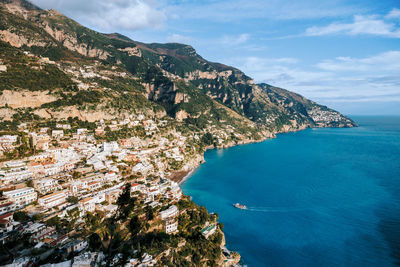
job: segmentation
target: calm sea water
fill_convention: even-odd
[[[239,146],[223,150],[210,150],[205,154],[206,161],[183,186],[184,193],[192,196],[195,202],[206,207],[211,212],[217,212],[223,224],[229,249],[237,251],[242,255],[243,263],[250,266],[395,266],[400,264],[400,117],[353,117],[361,127],[346,129],[310,129],[294,133],[282,134],[276,138],[261,143]],[[249,210],[235,209],[232,204],[238,202],[247,205]]]

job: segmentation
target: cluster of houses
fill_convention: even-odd
[[[4,154],[4,152],[9,152],[13,151],[18,140],[18,135],[2,135],[4,136],[0,136],[0,155]]]
[[[172,159],[183,162],[186,138],[174,130],[167,133],[173,137],[168,140],[164,134],[146,138],[133,137],[110,142],[98,141],[94,136],[101,133],[101,129],[113,130],[112,124],[118,128],[124,125],[142,125],[148,137],[161,128],[167,125],[167,121],[144,120],[143,116],[132,120],[127,118],[120,122],[106,124],[100,120],[97,130],[91,131],[82,128],[74,130],[68,123],[58,123],[55,129],[43,127],[34,132],[27,132],[38,152],[30,157],[17,160],[4,161],[0,163],[0,242],[6,242],[7,238],[16,233],[29,233],[30,240],[36,244],[35,248],[61,248],[70,252],[83,252],[72,260],[66,262],[67,266],[88,266],[101,259],[104,255],[90,253],[86,251],[87,243],[83,240],[71,238],[68,234],[60,234],[55,227],[46,225],[46,221],[56,216],[68,219],[73,212],[81,222],[86,213],[100,210],[107,217],[111,217],[118,209],[116,202],[126,185],[130,185],[131,194],[140,199],[147,205],[153,208],[165,205],[165,200],[171,200],[167,203],[174,203],[182,197],[182,192],[178,184],[166,178],[169,174],[167,160]],[[170,204],[159,213],[164,231],[168,234],[178,233],[178,220],[179,210],[176,205]],[[18,135],[0,136],[0,147],[12,149],[18,142]],[[34,222],[30,219],[26,222],[14,220],[13,213],[23,211],[30,215],[41,214],[43,218]],[[137,263],[146,261],[148,265],[155,261],[150,254]],[[20,257],[14,261],[29,262],[29,257]]]

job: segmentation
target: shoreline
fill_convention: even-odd
[[[188,169],[190,170],[183,170],[177,171],[170,175],[169,178],[170,179],[178,183],[179,185],[180,186],[184,184],[195,172],[200,166],[202,164],[206,162],[204,159],[204,155],[208,150],[215,149],[226,149],[237,146],[250,144],[259,143],[263,142],[269,139],[273,139],[277,138],[277,134],[287,133],[300,131],[312,128],[320,128],[318,127],[304,127],[306,128],[292,129],[288,130],[279,132],[271,133],[262,137],[260,140],[243,140],[236,143],[225,144],[225,145],[214,147],[215,146],[210,146],[206,147],[204,152],[200,155],[202,159],[195,164],[190,167],[193,167]]]
[[[202,163],[206,162],[204,160],[203,162],[199,164],[200,165],[188,171],[186,174],[178,183],[179,186],[183,185],[191,176],[195,173]]]
[[[187,170],[183,170],[177,171],[170,175],[168,178],[178,183],[180,186],[189,179],[200,166],[202,164],[206,162],[204,159],[204,155],[208,150],[215,149],[226,149],[237,146],[250,144],[259,143],[263,142],[269,139],[276,139],[278,134],[292,133],[301,131],[309,129],[330,128],[348,128],[346,127],[331,127],[327,126],[323,127],[316,127],[305,126],[297,128],[293,129],[294,128],[285,129],[281,131],[273,132],[269,132],[269,134],[265,135],[259,140],[243,140],[236,143],[232,143],[219,146],[215,147],[211,146],[206,147],[204,152],[201,155],[202,160],[193,165]],[[359,127],[357,125],[352,127]]]
[[[225,149],[236,146],[250,144],[259,143],[269,140],[267,139],[272,139],[277,138],[277,134],[294,133],[308,129],[329,128],[348,128],[346,127],[302,127],[304,128],[291,129],[287,129],[283,131],[272,133],[268,136],[264,136],[259,140],[244,140],[240,142],[236,143],[227,144],[222,146],[213,147],[213,146],[206,147],[205,151],[201,154],[202,160],[197,162],[193,167],[185,171],[185,175],[181,176],[179,181],[177,181],[180,187],[197,171],[201,164],[206,162],[204,159],[205,154],[208,150],[215,149]],[[243,262],[240,253],[236,252],[237,254],[236,263],[233,265],[221,265],[224,266],[238,266],[236,267],[247,266]],[[231,251],[227,247],[226,240],[224,242],[224,246],[223,246],[226,250]],[[224,239],[225,240],[225,234],[223,230],[222,232]],[[359,126],[354,126],[357,127]]]
[[[183,170],[177,171],[170,175],[169,178],[170,179],[176,182],[181,186],[185,182],[195,173],[200,166],[202,164],[206,162],[204,159],[204,155],[208,150],[217,149],[226,149],[237,146],[250,144],[259,143],[266,141],[268,139],[272,139],[276,138],[276,136],[274,132],[272,135],[263,137],[262,139],[258,140],[245,140],[237,143],[224,145],[215,147],[214,146],[210,146],[206,147],[204,152],[199,156],[201,156],[201,160],[192,165],[188,170]]]

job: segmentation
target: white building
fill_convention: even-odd
[[[8,142],[13,143],[17,142],[18,136],[19,135],[4,135],[0,136],[0,142]]]
[[[24,230],[25,233],[27,233],[31,234],[31,240],[38,242],[51,235],[55,233],[55,227],[51,227],[44,225],[46,224],[35,222],[37,223],[29,223],[25,229]]]
[[[113,141],[114,142],[105,142],[102,144],[101,151],[103,151],[109,153],[113,152],[114,151],[119,150],[119,147],[117,142]]]
[[[206,238],[207,238],[212,235],[217,231],[217,226],[216,224],[212,224],[210,225],[209,225],[205,227],[201,230],[201,234]]]
[[[177,200],[181,199],[182,195],[183,195],[181,189],[177,183],[173,181],[171,183],[171,191],[170,189],[167,193],[167,197],[171,199],[177,199]]]
[[[33,173],[29,170],[24,168],[17,168],[6,171],[0,171],[0,180],[5,184],[7,184],[14,183],[22,181],[27,180],[33,177]]]
[[[61,124],[57,123],[56,126],[57,128],[62,129],[67,129],[65,130],[70,129],[71,129],[71,125],[67,124]]]
[[[90,212],[94,212],[95,210],[95,203],[93,198],[89,197],[88,197],[79,201],[79,208],[83,213]]]
[[[7,214],[0,215],[0,233],[6,233],[13,230],[13,222],[14,222],[13,218],[13,214],[11,212],[9,213],[5,213]]]
[[[37,193],[33,190],[35,189],[30,187],[27,187],[23,188],[9,191],[3,192],[3,195],[6,196],[12,200],[15,204],[17,208],[23,207],[24,206],[34,201],[36,201],[37,197]]]
[[[173,219],[169,219],[171,220],[166,220],[164,225],[164,229],[167,234],[175,232],[178,230],[178,224],[177,220]]]
[[[61,170],[60,165],[52,162],[47,162],[42,164],[45,176],[50,176],[58,174]]]
[[[175,205],[171,205],[168,209],[160,212],[161,218],[162,220],[166,220],[177,216],[179,214],[179,210],[177,206]]]
[[[14,202],[11,201],[3,204],[0,204],[0,215],[3,214],[13,211],[16,209],[16,206]]]
[[[5,166],[9,168],[23,168],[27,165],[22,161],[18,160],[14,161],[8,161],[4,163]]]
[[[42,197],[38,199],[38,203],[42,206],[46,208],[52,208],[61,204],[65,203],[68,196],[68,191],[66,190],[62,190],[64,191],[59,191],[46,196]]]
[[[134,192],[139,192],[143,193],[148,190],[145,189],[147,189],[144,185],[136,183],[132,183],[134,184],[131,184],[131,194],[136,193]]]
[[[88,181],[82,179],[80,180],[75,181],[70,184],[70,190],[72,193],[72,194],[76,196],[76,195],[86,193],[88,189]]]
[[[46,134],[49,130],[49,128],[47,127],[43,127],[41,128],[40,129],[40,133]]]
[[[97,257],[97,253],[93,252],[86,252],[74,257],[73,263],[71,267],[83,267],[98,266],[98,264],[96,264]]]
[[[77,129],[77,135],[81,135],[86,133],[89,131],[85,128],[79,128],[81,129]]]
[[[34,189],[35,188],[39,193],[43,194],[47,194],[45,193],[51,192],[56,190],[61,189],[61,187],[56,179],[49,179],[33,180]]]
[[[64,135],[64,131],[62,130],[53,130],[52,133],[52,137],[55,138],[62,138]]]

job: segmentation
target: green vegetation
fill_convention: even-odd
[[[15,213],[14,211],[13,218],[14,220],[20,222],[25,222],[29,220],[30,218],[28,214],[26,213],[28,212],[22,211],[16,211]]]
[[[81,109],[86,106],[83,105],[86,104],[95,104],[99,103],[100,99],[104,97],[105,95],[104,93],[96,90],[83,90],[85,91],[80,91],[75,94],[65,94],[61,92],[60,95],[61,98],[53,102],[47,103],[42,105],[42,108],[51,108],[55,109],[66,106],[76,106]]]
[[[77,204],[79,200],[79,198],[75,196],[70,196],[66,199],[67,201],[68,202],[72,204]]]
[[[4,58],[8,60],[5,62],[8,67],[6,72],[0,72],[0,79],[1,83],[0,87],[0,91],[18,89],[25,89],[33,91],[49,90],[53,90],[57,88],[64,88],[72,85],[73,83],[67,75],[65,74],[54,65],[50,64],[40,64],[34,59],[27,56],[21,51],[1,41],[0,42],[0,58]]]
[[[136,256],[140,258],[146,253],[155,256],[170,248],[172,253],[167,257],[165,255],[163,261],[176,266],[183,264],[187,266],[198,266],[201,262],[211,266],[215,265],[221,254],[220,246],[222,241],[222,234],[218,232],[208,239],[206,239],[200,234],[200,230],[206,222],[215,222],[216,216],[208,214],[207,210],[203,207],[199,207],[194,203],[186,199],[179,201],[178,206],[182,215],[178,217],[179,225],[179,233],[176,235],[168,235],[162,231],[156,230],[149,231],[149,225],[145,222],[151,222],[152,225],[157,224],[156,214],[154,210],[144,205],[135,198],[130,196],[130,188],[128,185],[117,200],[118,210],[116,215],[111,218],[106,218],[101,214],[92,214],[88,213],[85,218],[85,224],[84,233],[88,235],[89,245],[90,249],[104,252],[108,263],[120,252],[123,256],[118,263],[122,265],[128,258],[134,256],[133,251],[137,250]],[[180,247],[177,246],[181,243]]]

